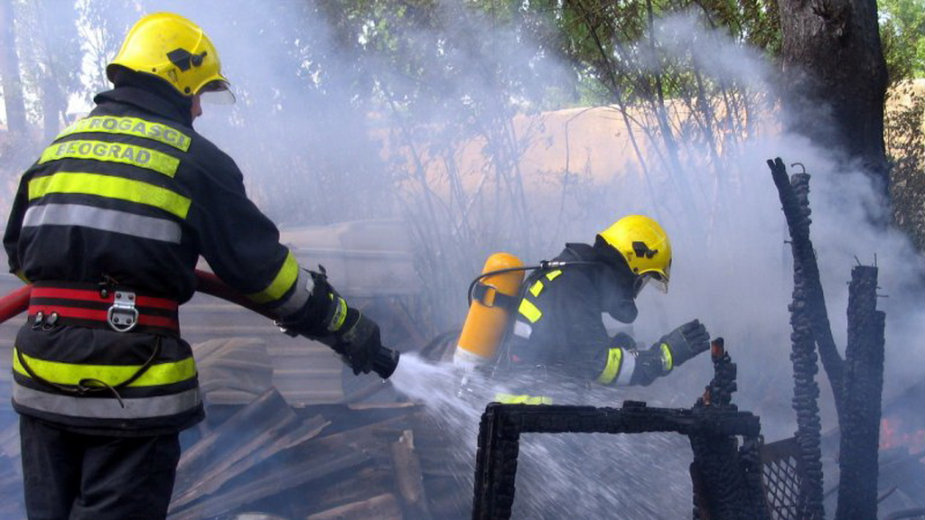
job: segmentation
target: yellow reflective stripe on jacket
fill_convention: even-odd
[[[281,299],[297,280],[299,272],[299,265],[292,252],[289,251],[286,258],[273,280],[262,291],[248,295],[249,298],[259,304],[272,302]]]
[[[99,381],[111,386],[117,386],[136,374],[143,365],[95,365],[66,363],[39,359],[22,354],[27,365],[39,377],[52,383],[64,385],[77,385],[83,380]],[[171,384],[189,380],[197,375],[194,357],[189,357],[175,362],[153,364],[144,371],[139,378],[128,385],[130,387],[146,387]],[[13,370],[23,376],[31,377],[20,362],[16,347],[14,347],[13,358]]]
[[[93,132],[114,134],[129,135],[152,140],[171,146],[182,151],[188,151],[192,139],[185,134],[167,125],[132,117],[100,116],[94,116],[79,120],[59,134],[58,138],[77,133]]]
[[[542,317],[542,313],[538,307],[531,302],[525,298],[523,298],[517,311],[532,323],[534,323]]]
[[[54,193],[84,194],[123,200],[155,207],[185,219],[189,210],[191,202],[189,198],[184,197],[167,189],[145,182],[106,175],[87,173],[59,172],[49,176],[36,177],[28,182],[28,199],[33,200]]]
[[[179,165],[179,159],[158,151],[145,147],[123,143],[114,143],[92,140],[72,140],[51,145],[43,151],[42,155],[38,162],[41,164],[66,158],[89,159],[130,165],[155,171],[170,177],[174,176]]]
[[[520,395],[503,393],[496,393],[493,400],[502,404],[516,404],[539,405],[545,404],[548,405],[553,404],[553,400],[549,397],[543,396],[533,396],[524,394]]]
[[[538,280],[533,283],[529,289],[530,294],[537,298],[541,292],[542,292],[545,286],[542,280]],[[563,272],[560,270],[554,270],[546,273],[545,277],[549,280],[553,280]]]
[[[611,348],[608,352],[606,365],[601,373],[597,378],[597,382],[606,385],[612,383],[619,373],[622,364],[623,350],[622,348]]]

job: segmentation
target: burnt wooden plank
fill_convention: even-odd
[[[429,508],[423,483],[423,479],[420,462],[414,450],[414,436],[412,430],[404,430],[398,440],[391,445],[390,450],[395,472],[396,485],[404,503],[406,509],[412,518],[426,520],[432,518]]]
[[[402,520],[403,516],[399,503],[395,496],[389,492],[364,500],[336,507],[329,510],[308,516],[305,520],[365,520],[371,518],[383,520]]]

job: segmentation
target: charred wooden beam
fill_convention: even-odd
[[[855,266],[849,286],[847,359],[845,377],[845,415],[840,418],[840,478],[836,520],[853,518],[873,518],[877,516],[878,459],[883,379],[885,313],[876,310],[878,268],[871,266]]]
[[[816,349],[817,345],[830,381],[837,409],[841,408],[843,363],[837,352],[832,338],[814,250],[809,237],[810,211],[808,200],[808,173],[796,174],[788,178],[786,168],[780,157],[768,162],[783,208],[791,239],[791,247],[794,260],[794,278],[793,301],[790,306],[792,331],[791,335],[792,349],[791,357],[794,374],[794,395],[792,404],[797,416],[797,441],[800,447],[801,465],[808,476],[800,481],[798,508],[798,518],[812,520],[824,520],[823,491],[823,477],[821,457],[821,423],[818,406],[819,388],[814,377],[818,371]]]
[[[490,403],[482,417],[479,432],[472,519],[510,519],[514,495],[520,433],[624,433],[675,432],[690,436],[700,435],[741,436],[756,438],[760,433],[759,419],[750,413],[727,409],[672,409],[649,407],[645,403],[626,401],[621,408],[556,405],[511,405]]]
[[[814,248],[810,239],[809,229],[811,211],[808,200],[810,174],[805,173],[793,174],[788,178],[786,167],[780,158],[766,161],[771,169],[773,180],[777,188],[791,239],[791,245],[794,261],[794,278],[803,288],[803,303],[813,339],[818,344],[820,357],[833,391],[836,407],[840,408],[842,397],[843,362],[839,354],[832,335],[829,321]]]
[[[762,465],[759,450],[761,443],[757,436],[746,436],[741,446],[736,437],[708,430],[699,430],[688,434],[694,457],[690,470],[694,492],[694,520],[728,519],[733,520],[770,520],[762,480]],[[723,338],[717,338],[711,342],[711,357],[714,367],[714,376],[701,398],[697,400],[693,410],[702,413],[737,412],[737,407],[732,402],[732,395],[737,389],[736,377],[737,367],[725,349]]]

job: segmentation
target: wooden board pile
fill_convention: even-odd
[[[463,518],[471,490],[446,485],[446,476],[429,473],[450,457],[432,444],[420,451],[415,442],[428,427],[426,418],[418,405],[408,402],[375,403],[352,405],[320,405],[294,408],[272,387],[246,405],[214,409],[205,432],[185,449],[178,468],[178,475],[169,515],[170,520],[199,520],[209,518],[234,518],[247,512],[269,515],[273,518],[314,520],[366,518],[398,519]]]

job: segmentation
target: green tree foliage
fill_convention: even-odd
[[[925,0],[880,0],[878,4],[880,17],[880,33],[891,84],[910,78],[925,78]]]
[[[650,77],[652,60],[657,58],[658,41],[654,33],[654,20],[668,16],[685,13],[699,17],[706,27],[722,30],[733,40],[773,54],[780,50],[780,34],[776,1],[714,1],[658,0],[613,2],[594,0],[566,0],[562,2],[544,0],[524,4],[535,20],[540,18],[544,23],[528,26],[545,51],[567,59],[574,64],[586,88],[580,103],[612,103],[617,101],[636,102],[651,97],[658,88],[656,76]],[[697,81],[690,76],[662,86],[668,95],[676,94],[686,81]]]

